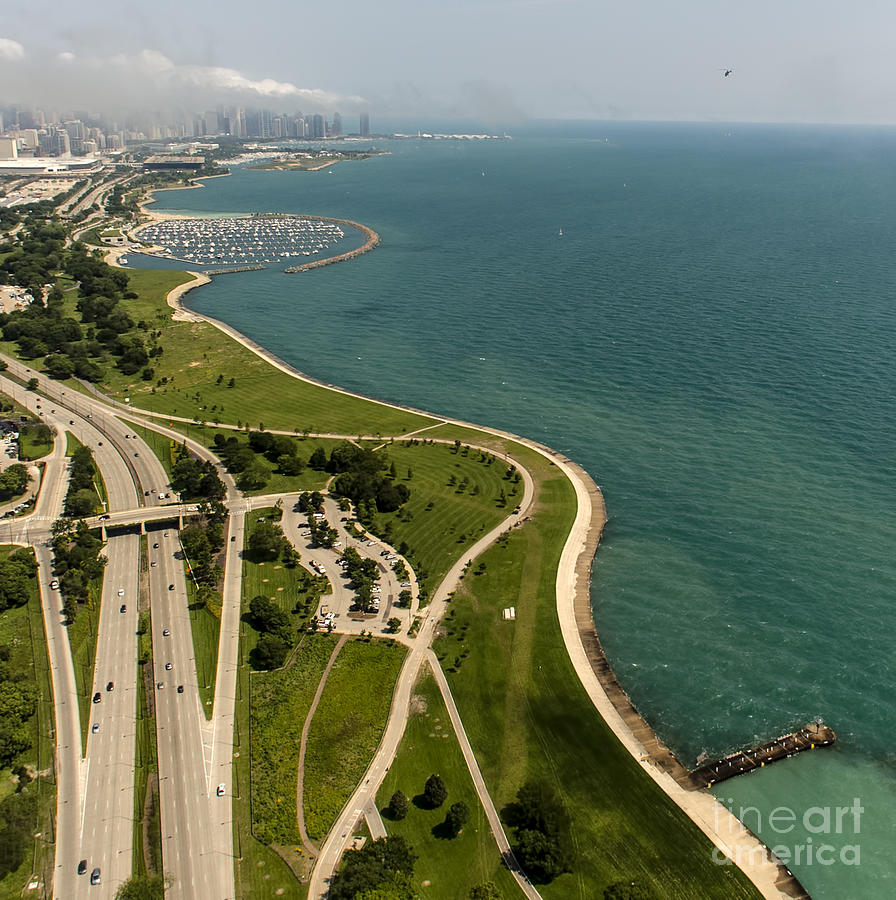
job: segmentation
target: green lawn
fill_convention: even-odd
[[[121,303],[135,321],[142,321],[162,333],[163,355],[152,360],[156,380],[149,383],[107,367],[107,378],[99,387],[120,401],[129,396],[134,406],[205,421],[222,421],[234,424],[249,422],[253,428],[262,423],[268,428],[343,434],[400,434],[428,425],[437,420],[330,390],[318,385],[301,381],[277,369],[209,323],[175,322],[164,298],[172,288],[189,280],[187,273],[162,270],[129,270],[130,288],[140,296]],[[231,377],[236,381],[233,387],[227,387]],[[166,384],[156,384],[165,377]]]
[[[590,899],[611,882],[631,879],[649,885],[659,900],[756,898],[758,894],[739,870],[713,864],[710,843],[642,771],[597,713],[574,674],[557,623],[554,592],[556,563],[572,520],[572,486],[550,463],[537,459],[531,451],[520,450],[542,483],[533,519],[480,557],[488,565],[485,574],[465,576],[444,622],[444,635],[436,643],[466,728],[497,808],[513,800],[517,790],[527,779],[546,780],[563,799],[571,816],[575,851],[574,871],[541,888],[545,900]],[[516,621],[503,621],[500,610],[509,605],[516,606]]]
[[[369,764],[382,736],[391,704],[394,685],[407,653],[405,646],[387,640],[351,640],[344,646],[331,672],[309,731],[305,764],[304,801],[306,828],[311,839],[319,843],[323,840]]]
[[[397,547],[403,542],[407,543],[411,561],[424,587],[431,593],[454,563],[484,534],[507,517],[522,495],[522,488],[505,479],[506,466],[501,458],[484,457],[477,450],[455,450],[454,446],[422,443],[408,446],[403,442],[396,442],[386,448],[387,455],[395,464],[398,480],[411,489],[410,499],[398,513],[379,514],[376,531],[380,534],[391,525],[391,543]],[[499,501],[501,489],[505,491],[507,503],[503,507]],[[406,478],[410,468],[412,477]]]
[[[307,635],[290,664],[280,670],[253,673],[251,677],[251,782],[253,826],[255,835],[266,844],[274,844],[301,854],[301,839],[298,831],[296,806],[297,774],[301,734],[307,714],[326,665],[337,642],[337,637],[328,635]]]
[[[86,746],[94,672],[97,635],[103,581],[102,577],[91,580],[89,584],[89,598],[87,603],[80,605],[75,621],[66,627],[72,655],[76,685],[78,694],[82,740],[82,746]]]
[[[39,694],[36,713],[23,725],[31,745],[14,760],[14,765],[24,764],[36,771],[51,771],[55,752],[53,737],[54,717],[52,689],[37,579],[33,578],[29,585],[29,597],[26,606],[9,608],[0,613],[0,644],[10,649],[10,658],[4,664],[23,681],[36,684]],[[34,874],[45,884],[50,883],[53,875],[54,851],[52,840],[55,811],[55,785],[49,778],[39,777],[24,790],[21,800],[34,807],[34,823],[30,830],[36,836],[28,848],[22,864],[0,878],[0,900],[11,900],[22,896],[24,888]],[[0,769],[0,802],[7,801],[15,791],[9,768]],[[0,558],[5,559],[16,547],[0,546]]]
[[[24,461],[37,460],[51,453],[53,449],[53,440],[52,435],[47,435],[48,428],[37,426],[23,426],[20,431],[19,444],[19,456]]]
[[[432,675],[427,671],[415,687],[412,710],[398,753],[377,795],[377,804],[383,811],[395,790],[401,790],[412,801],[406,819],[394,821],[382,815],[388,834],[404,836],[419,856],[414,875],[414,886],[422,900],[466,900],[471,887],[486,881],[493,881],[507,899],[522,895],[514,880],[502,863],[497,845],[492,835],[449,720],[440,692]],[[413,802],[414,797],[422,793],[426,779],[433,773],[439,773],[448,788],[448,799],[440,809],[432,810]],[[451,804],[462,800],[471,811],[470,820],[457,838],[446,838],[439,829]]]

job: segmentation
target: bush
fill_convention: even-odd
[[[470,815],[470,811],[467,805],[462,801],[458,801],[451,806],[446,817],[445,823],[449,831],[452,836],[457,836],[469,819]]]

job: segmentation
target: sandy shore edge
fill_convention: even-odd
[[[707,790],[688,790],[675,779],[685,770],[636,710],[616,680],[601,648],[590,606],[590,572],[606,519],[605,503],[599,488],[584,469],[552,449],[531,440],[501,430],[449,418],[438,417],[429,412],[364,396],[308,376],[226,323],[186,308],[181,298],[192,289],[211,282],[203,273],[190,272],[194,279],[174,288],[166,297],[175,319],[211,324],[278,369],[298,379],[386,407],[408,411],[432,420],[435,425],[442,422],[472,429],[530,447],[557,466],[573,484],[577,499],[577,514],[563,550],[557,575],[557,612],[566,648],[580,681],[600,715],[642,768],[728,859],[734,860],[767,900],[810,897],[796,877],[772,856],[771,851]],[[613,692],[611,682],[619,689]]]

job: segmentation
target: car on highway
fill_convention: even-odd
[[[224,796],[226,789],[225,783],[219,783],[216,789],[217,796]]]
[[[69,424],[72,425],[74,425],[74,420],[69,420]]]
[[[126,613],[127,609],[127,608],[126,604],[121,604],[120,609],[120,613]]]
[[[159,544],[158,543],[154,543],[153,545],[153,549],[157,549],[159,548]]]
[[[169,671],[173,669],[173,665],[170,661],[165,663],[165,670]]]
[[[237,539],[236,538],[235,536],[231,536],[230,541],[233,542]]]
[[[174,584],[172,583],[173,584],[169,584],[168,590],[171,591],[175,590],[174,589]]]
[[[59,588],[59,584],[58,580],[53,579],[50,583],[50,588],[54,590],[58,589]]]
[[[107,684],[106,689],[107,692],[110,692],[114,690],[114,682],[110,680]]]
[[[139,457],[139,453],[137,452],[135,452],[134,455],[135,458]]]
[[[91,733],[93,734],[97,734],[99,730],[99,723],[94,723],[91,728]]]
[[[98,517],[100,521],[105,521],[111,519],[110,515],[106,514],[104,514]]]
[[[184,687],[182,684],[177,686],[177,692],[182,694],[184,691]]]
[[[151,567],[157,567],[157,563],[156,561],[152,561],[150,564]]]
[[[92,701],[94,703],[99,703],[101,700],[101,693],[99,692],[95,692],[93,696]]]
[[[85,874],[87,869],[87,859],[82,859],[79,863],[77,869],[78,874],[81,875]]]
[[[169,636],[170,636],[170,630],[166,628],[167,629],[163,629],[162,635],[166,637]]]
[[[92,872],[90,878],[90,885],[97,885],[101,884],[101,871],[99,867],[95,867]]]
[[[125,592],[123,588],[119,588],[117,594],[118,592],[118,596],[121,597],[125,595]]]
[[[164,683],[160,681],[161,682],[157,682],[157,689],[160,690],[164,688]]]

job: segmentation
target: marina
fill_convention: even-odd
[[[139,230],[138,238],[152,247],[145,251],[157,256],[203,266],[255,267],[306,257],[311,258],[330,251],[346,234],[337,222],[317,218],[288,215],[253,215],[238,217],[172,219],[150,224]]]

